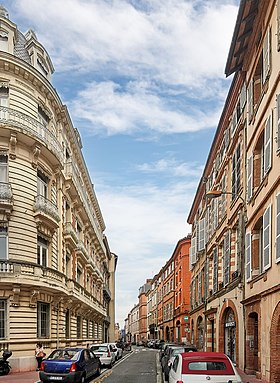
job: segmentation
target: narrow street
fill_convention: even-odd
[[[108,383],[161,383],[161,375],[160,368],[158,362],[158,353],[156,350],[144,348],[135,348],[133,352],[125,356],[110,370],[106,370],[99,378],[92,381],[92,383],[97,383],[101,382]]]

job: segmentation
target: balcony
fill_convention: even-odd
[[[4,220],[8,219],[11,213],[13,207],[12,194],[12,190],[11,185],[10,183],[0,182],[0,210],[3,212],[4,216],[3,220]]]
[[[60,219],[57,206],[53,204],[50,200],[41,195],[40,195],[36,197],[35,196],[34,211],[34,217],[37,224],[44,227],[52,233],[54,232],[54,230],[58,228]]]
[[[65,241],[71,248],[76,248],[78,243],[78,237],[74,227],[73,226],[71,222],[66,222],[64,226],[63,232]]]
[[[27,262],[11,261],[0,261],[0,273],[1,281],[7,286],[9,286],[14,293],[11,297],[12,306],[18,306],[21,304],[20,299],[20,292],[21,288],[27,288],[33,290],[33,294],[30,295],[30,305],[34,305],[36,302],[36,293],[39,285],[42,292],[45,289],[53,294],[62,298],[62,300],[68,301],[70,300],[73,304],[74,309],[78,304],[86,310],[93,310],[105,318],[107,314],[106,310],[100,302],[83,287],[76,282],[68,278],[62,273],[54,269]]]
[[[0,106],[0,125],[6,125],[9,127],[14,127],[25,134],[29,136],[33,136],[41,142],[57,157],[62,165],[64,161],[64,152],[62,147],[60,143],[54,134],[48,128],[42,124],[37,120],[25,114],[13,109],[2,106]]]

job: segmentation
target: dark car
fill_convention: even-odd
[[[168,347],[167,348],[166,353],[162,358],[161,362],[165,380],[168,381],[169,377],[169,373],[173,362],[176,355],[186,352],[196,352],[197,350],[195,346],[191,345],[172,345]]]
[[[63,348],[54,350],[47,358],[42,361],[39,376],[42,383],[58,382],[67,383],[84,383],[87,378],[96,375],[96,376],[100,375],[101,369],[101,364],[99,358],[90,350],[86,348],[77,347],[75,348]]]

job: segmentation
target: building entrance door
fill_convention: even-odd
[[[233,362],[236,362],[236,325],[234,313],[232,309],[229,309],[226,316],[225,325],[225,352]]]

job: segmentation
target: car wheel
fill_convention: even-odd
[[[112,361],[108,366],[109,369],[113,368],[112,367]]]

